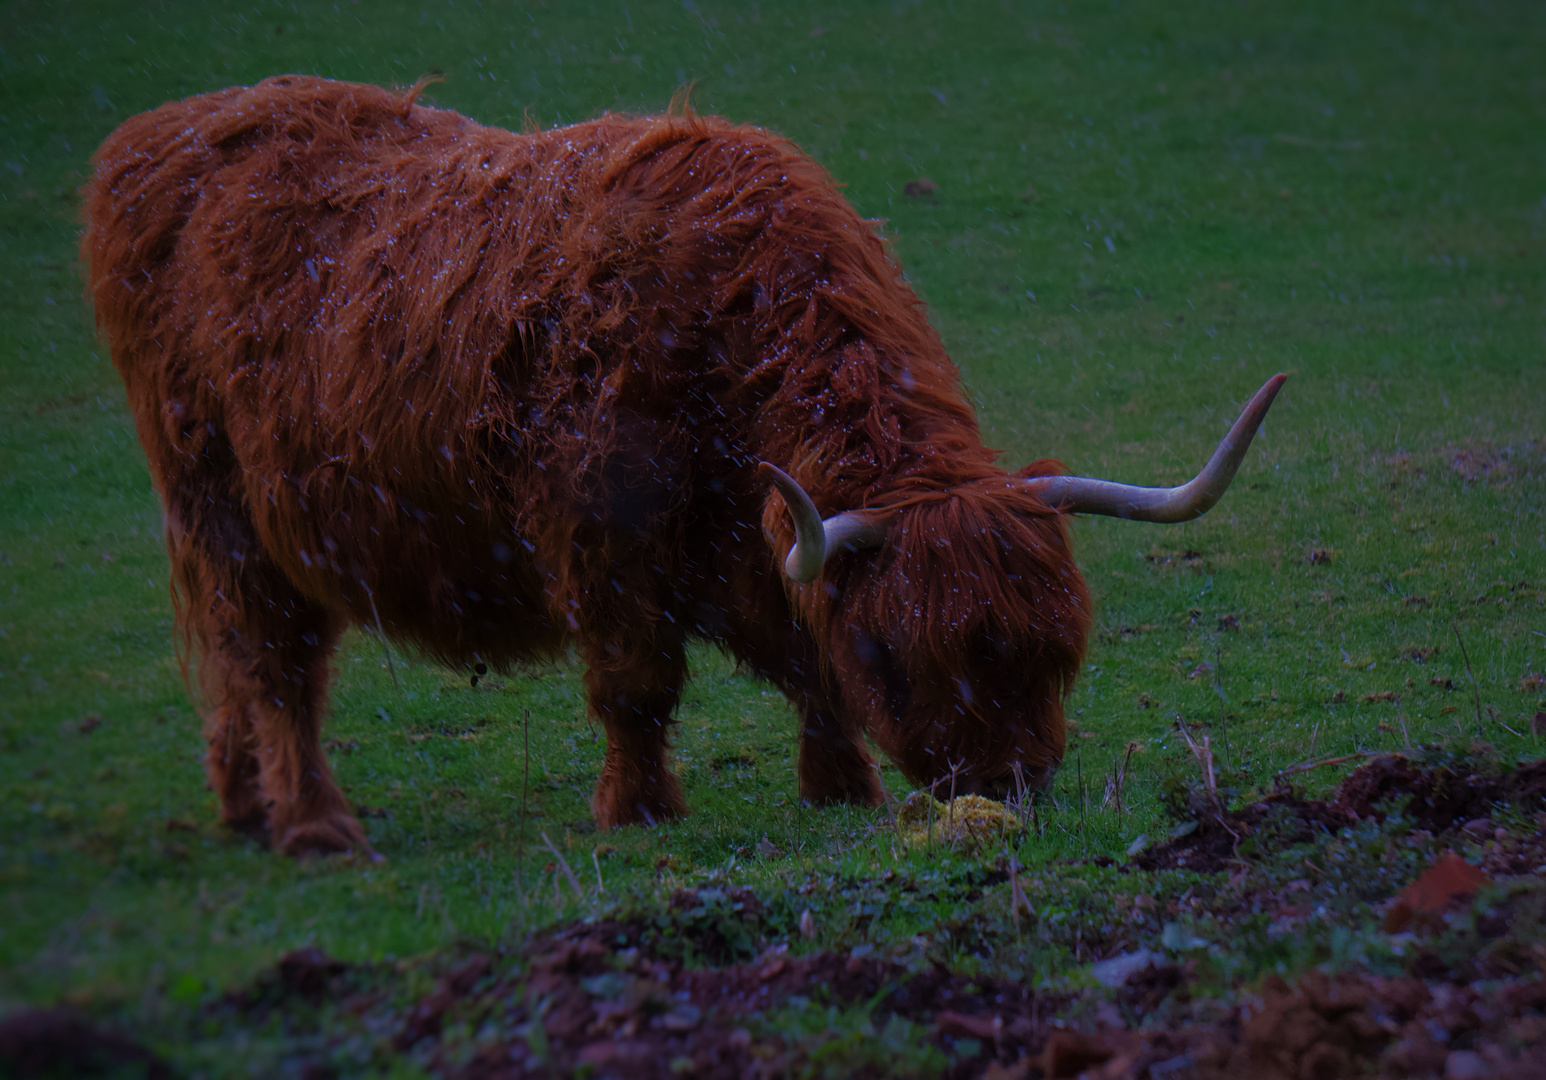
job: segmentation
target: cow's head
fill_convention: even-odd
[[[841,703],[915,783],[952,778],[956,791],[1002,795],[1022,782],[1033,789],[1049,781],[1062,757],[1064,742],[1063,700],[1079,669],[1091,616],[1089,595],[1069,549],[1065,514],[1095,513],[1153,522],[1180,522],[1204,514],[1224,493],[1285,376],[1279,374],[1254,396],[1199,476],[1179,488],[1153,489],[1065,475],[998,476],[906,498],[880,509],[844,512],[823,519],[801,485],[769,463],[762,466],[790,509],[796,538],[784,562],[786,576],[803,586],[801,607],[821,637]]]

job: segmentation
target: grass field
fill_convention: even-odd
[[[279,1072],[328,1040],[283,1028],[193,1028],[188,1018],[302,946],[354,963],[437,962],[470,945],[509,950],[566,920],[621,911],[659,913],[677,888],[756,890],[769,937],[803,953],[861,951],[1071,994],[1084,986],[1124,896],[1184,897],[1218,879],[1174,870],[1139,876],[1119,866],[1138,837],[1166,837],[1199,773],[1176,720],[1212,739],[1224,797],[1242,807],[1272,790],[1276,772],[1302,760],[1431,744],[1507,764],[1542,755],[1533,717],[1546,706],[1546,27],[1546,8],[1526,3],[881,4],[112,4],[9,1],[0,8],[0,887],[0,1007],[66,1002],[136,1030],[181,1069],[210,1074]],[[396,688],[378,640],[354,631],[343,641],[328,736],[333,764],[386,862],[286,861],[219,827],[200,767],[199,721],[175,659],[159,511],[119,386],[82,296],[77,192],[96,144],[124,118],[167,100],[289,71],[400,85],[435,72],[430,100],[495,125],[560,124],[611,110],[658,111],[689,81],[696,108],[786,132],[833,172],[862,214],[880,218],[975,396],[988,438],[1014,464],[1054,454],[1076,472],[1144,483],[1178,482],[1200,465],[1245,398],[1278,369],[1292,376],[1227,500],[1203,521],[1173,528],[1088,518],[1075,524],[1076,549],[1097,600],[1097,633],[1068,711],[1074,722],[1066,768],[1013,855],[1039,883],[1033,935],[1011,924],[1007,885],[980,876],[1010,853],[899,849],[881,811],[807,809],[794,797],[794,718],[784,701],[707,647],[696,652],[676,745],[692,816],[663,828],[596,835],[587,806],[603,748],[586,717],[577,668],[561,665],[483,681],[398,653]],[[1173,952],[1212,940],[1198,985],[1226,1001],[1266,973],[1374,963],[1390,955],[1367,899],[1328,907],[1288,944],[1229,941],[1197,912]],[[823,1029],[864,1031],[865,1017],[834,1012],[812,1028],[797,1008],[767,1019],[769,1038],[837,1049],[800,1067],[859,1062],[902,1028],[844,1043]],[[424,1053],[388,1060],[369,1046],[328,1050],[340,1072],[438,1069]],[[973,1055],[955,1046],[906,1058],[919,1075],[967,1068]],[[1103,785],[1134,743],[1122,807],[1107,805]],[[1346,776],[1354,761],[1298,775],[1314,794]],[[522,840],[519,819],[529,713],[530,815]],[[569,886],[542,833],[573,865],[583,896]],[[1497,819],[1524,838],[1536,827],[1523,813]],[[1127,941],[1157,943],[1163,919]]]

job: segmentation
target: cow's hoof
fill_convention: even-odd
[[[376,855],[370,845],[358,820],[348,813],[337,813],[310,821],[297,824],[285,829],[276,847],[280,852],[291,857],[303,857],[322,856],[352,852],[368,858]]]
[[[592,805],[593,813],[599,829],[611,829],[637,825],[653,826],[686,816],[688,809],[679,791],[670,791],[664,796],[644,797],[635,793],[632,798],[598,790]]]
[[[225,820],[224,824],[234,832],[265,848],[271,847],[273,839],[268,819],[265,814],[259,813],[244,816],[235,820]]]
[[[800,793],[802,800],[811,806],[822,807],[849,805],[871,807],[880,805],[884,800],[881,782],[872,770],[866,770],[862,773],[855,772],[837,775],[821,775],[801,778]]]

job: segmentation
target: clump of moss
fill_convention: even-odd
[[[897,833],[906,846],[915,847],[938,843],[968,850],[1001,841],[1006,836],[1020,833],[1024,823],[1003,803],[976,795],[962,795],[943,803],[922,791],[910,794],[903,802],[896,816]]]

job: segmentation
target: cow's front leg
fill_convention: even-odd
[[[208,724],[210,779],[222,798],[223,816],[237,826],[261,807],[274,848],[293,856],[371,850],[360,825],[334,779],[319,742],[320,725],[326,708],[329,657],[338,633],[337,622],[293,599],[289,604],[251,604],[264,618],[247,616],[208,635],[201,676],[214,701]]]
[[[670,768],[668,729],[686,674],[685,646],[680,639],[661,640],[646,633],[628,643],[609,641],[587,648],[588,671],[586,677],[590,710],[603,725],[608,739],[605,762],[591,802],[598,826],[605,828],[655,823],[687,814],[687,807],[676,777]]]
[[[798,770],[801,798],[813,805],[855,804],[869,806],[878,805],[883,799],[878,773],[859,733],[846,729],[823,701],[807,700],[799,704],[801,719]]]

